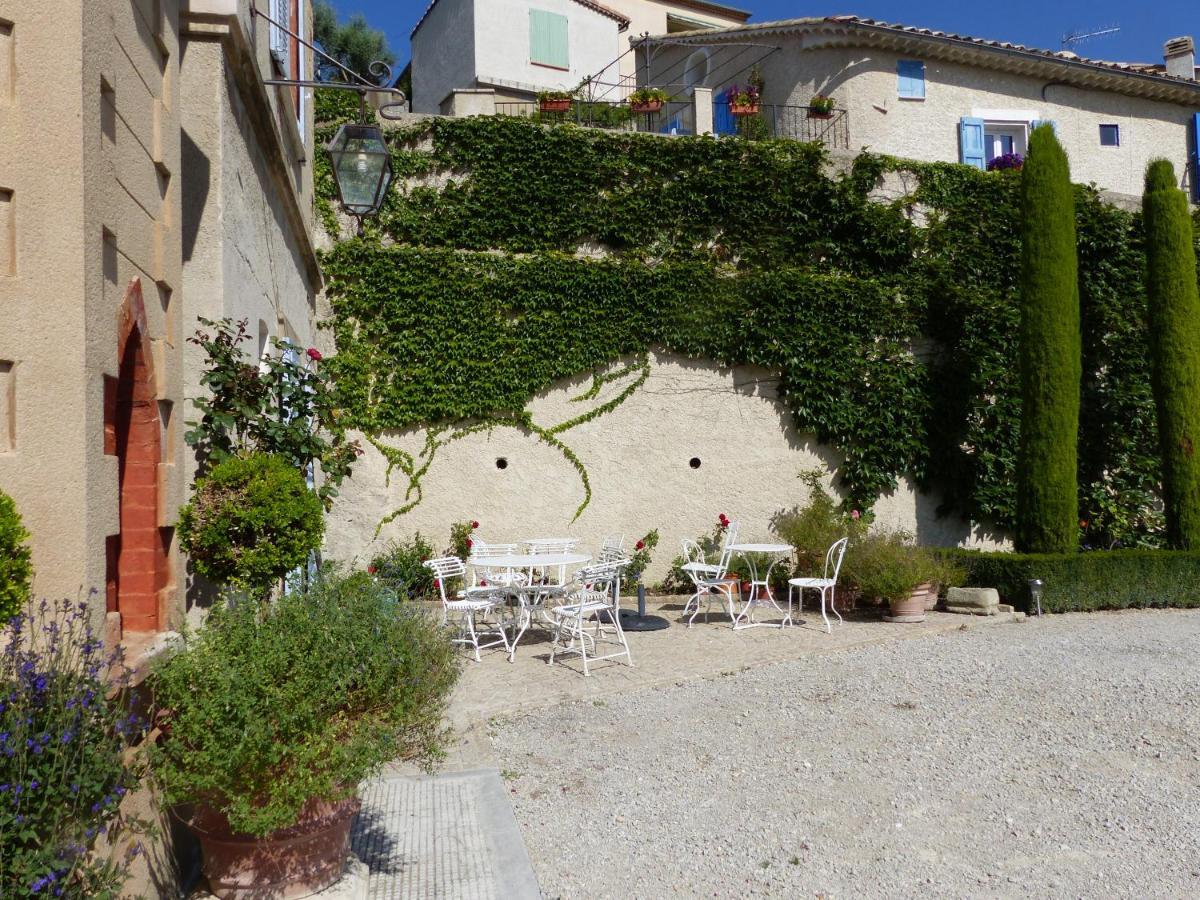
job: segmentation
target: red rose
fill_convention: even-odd
[[[635,543],[635,549],[639,551],[645,548],[644,541],[640,540]]]
[[[718,515],[719,521],[723,524],[727,524],[729,520],[728,520],[726,515],[723,513]]]
[[[473,520],[471,523],[471,528],[474,530],[479,528],[479,524],[480,524],[477,520]]]
[[[1089,526],[1087,520],[1080,520],[1080,527],[1085,529]]]
[[[469,538],[466,541],[466,547],[469,549],[473,547],[473,540]]]
[[[441,579],[435,579],[434,583],[436,588],[441,588],[442,584]]]
[[[374,574],[378,571],[377,570],[376,566],[372,565],[368,566],[367,570],[369,574]]]
[[[323,359],[323,355],[315,348],[309,347],[306,352],[309,359],[315,361],[320,361]]]
[[[480,582],[480,586],[484,587],[488,586],[488,583],[486,579],[481,579]]]

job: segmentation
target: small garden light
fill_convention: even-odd
[[[381,128],[371,124],[346,124],[341,126],[326,148],[332,158],[334,179],[337,187],[339,199],[346,212],[360,220],[377,212],[383,202],[392,178],[390,155]]]
[[[1041,601],[1043,593],[1044,583],[1041,579],[1036,578],[1028,580],[1030,596],[1030,611],[1033,612],[1036,608],[1036,615],[1041,616],[1042,614]]]

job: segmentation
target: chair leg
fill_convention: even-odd
[[[826,613],[826,594],[828,589],[823,587],[820,591],[821,607],[821,612],[826,628],[827,633],[831,633],[831,626]]]
[[[465,618],[465,622],[470,641],[474,651],[474,657],[477,662],[481,662],[478,637],[475,627],[475,615],[473,610],[467,610]]]

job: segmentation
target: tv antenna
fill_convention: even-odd
[[[1072,50],[1080,44],[1098,38],[1118,33],[1121,29],[1119,25],[1114,25],[1088,30],[1078,30],[1066,33],[1061,37],[1060,46],[1062,50]]]

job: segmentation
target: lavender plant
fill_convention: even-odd
[[[125,751],[144,733],[145,722],[124,704],[128,675],[119,652],[107,653],[89,628],[87,603],[42,601],[31,613],[11,617],[0,632],[0,812],[0,897],[117,897],[136,848],[97,852],[96,846],[116,848],[143,825],[120,812],[121,798],[135,785],[138,776]]]

